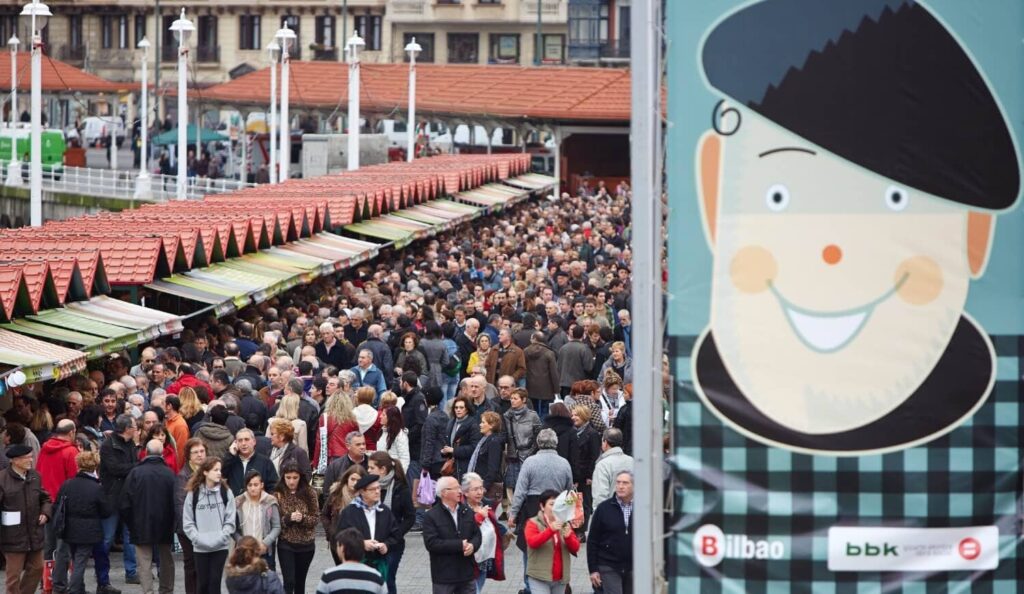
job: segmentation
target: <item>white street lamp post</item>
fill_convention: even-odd
[[[416,123],[415,107],[416,93],[416,59],[422,48],[413,37],[410,43],[406,45],[405,50],[409,55],[410,60],[409,73],[409,100],[407,130],[407,161],[411,163],[414,159],[415,151]]]
[[[138,48],[142,50],[141,73],[141,110],[142,116],[140,125],[141,137],[140,160],[140,170],[136,181],[135,198],[141,198],[148,197],[151,193],[151,180],[148,165],[148,138],[149,118],[148,85],[147,74],[149,42],[144,36],[138,43]]]
[[[41,124],[42,108],[41,85],[41,72],[42,40],[40,32],[46,25],[48,19],[52,14],[48,6],[36,0],[26,5],[20,15],[31,17],[31,107],[30,168],[30,217],[32,226],[37,227],[42,226],[42,177]]]
[[[280,51],[280,46],[274,39],[267,47],[270,58],[270,71],[271,76],[270,97],[269,132],[269,150],[270,154],[269,173],[269,181],[272,185],[277,183],[277,97],[276,78],[278,54]]]
[[[348,170],[353,171],[359,169],[360,151],[360,64],[358,51],[366,45],[356,30],[352,37],[348,39],[347,43],[349,63],[349,94],[348,117],[349,124],[348,137]]]
[[[174,21],[170,28],[178,42],[178,105],[177,124],[178,128],[177,149],[177,184],[176,199],[181,200],[186,199],[187,191],[187,128],[188,124],[187,101],[187,69],[188,47],[189,40],[195,29],[194,25],[185,16],[185,9],[181,8],[181,17]]]
[[[10,129],[11,157],[6,173],[5,186],[23,186],[20,158],[17,148],[17,134],[16,130],[19,117],[17,101],[17,54],[20,41],[15,35],[8,40],[11,56],[11,101],[9,129]]]
[[[296,34],[286,25],[276,33],[275,38],[280,41],[282,66],[281,73],[281,104],[280,109],[281,117],[280,121],[279,158],[279,181],[283,182],[289,180],[290,152],[291,145],[290,130],[289,107],[290,48],[296,39]]]

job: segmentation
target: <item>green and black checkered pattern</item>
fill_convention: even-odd
[[[797,592],[825,594],[968,592],[975,594],[1024,592],[1024,580],[1021,545],[1021,421],[1024,416],[1024,386],[1021,381],[1024,337],[992,337],[998,358],[997,379],[992,395],[973,417],[952,432],[925,445],[890,454],[848,458],[804,455],[752,442],[724,424],[702,404],[690,381],[690,357],[696,337],[675,338],[671,342],[676,378],[683,378],[676,387],[674,464],[683,486],[668,557],[673,592],[684,594],[779,594]],[[1000,533],[1000,559],[998,569],[988,572],[906,573],[884,572],[831,572],[827,565],[827,531],[834,525],[867,526],[948,527],[997,525]],[[785,559],[767,561],[724,559],[717,567],[705,568],[696,561],[692,547],[693,533],[703,524],[715,524],[727,534],[744,534],[753,539],[778,539],[786,545]]]

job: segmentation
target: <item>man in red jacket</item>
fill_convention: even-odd
[[[183,387],[195,388],[200,385],[205,388],[208,394],[213,394],[212,388],[208,383],[201,380],[196,377],[193,367],[189,364],[183,364],[179,366],[179,376],[167,389],[167,393],[177,395]]]
[[[76,427],[74,421],[66,418],[58,422],[50,438],[41,447],[36,468],[40,474],[43,488],[49,494],[51,501],[55,501],[61,486],[68,480],[76,475],[79,470],[75,459],[79,451],[75,443],[75,437]],[[44,526],[45,540],[43,555],[45,560],[51,560],[57,543],[52,523],[48,523]]]

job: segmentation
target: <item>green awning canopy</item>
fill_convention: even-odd
[[[25,374],[28,384],[46,380],[55,379],[84,370],[86,366],[86,353],[81,351],[56,345],[29,337],[23,333],[0,329],[0,364],[19,368]]]
[[[154,137],[152,143],[157,146],[176,145],[178,141],[178,129],[174,128]],[[229,141],[228,137],[213,130],[202,128],[200,134],[200,143],[206,143],[218,141]],[[192,145],[196,144],[196,126],[193,124],[189,124],[186,130],[187,144]]]

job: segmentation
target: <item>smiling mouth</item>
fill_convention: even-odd
[[[769,288],[780,304],[790,325],[800,340],[809,348],[817,352],[826,353],[836,352],[850,343],[864,327],[876,307],[897,292],[909,278],[909,273],[905,273],[894,286],[877,298],[859,307],[835,312],[822,312],[800,307],[786,299],[770,280],[768,284]]]

